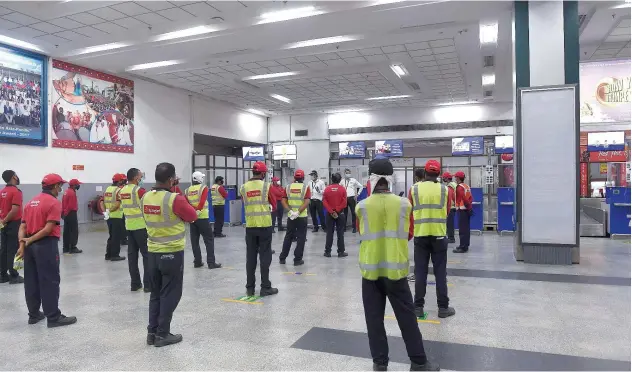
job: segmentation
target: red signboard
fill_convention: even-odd
[[[589,196],[588,191],[589,193],[588,186],[588,164],[586,163],[581,163],[580,166],[580,193],[581,197],[587,197]]]
[[[588,161],[592,163],[596,162],[600,163],[611,162],[625,162],[627,158],[625,151],[602,151],[598,152],[590,152]]]
[[[83,165],[73,165],[72,167],[74,171],[81,171],[85,170],[85,166]]]

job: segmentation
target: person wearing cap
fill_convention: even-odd
[[[161,163],[156,166],[155,175],[156,186],[141,198],[141,210],[147,227],[148,241],[148,258],[149,274],[151,281],[151,291],[149,303],[149,317],[148,332],[146,341],[148,345],[160,347],[182,342],[182,334],[171,334],[171,322],[173,314],[182,296],[183,286],[184,252],[186,241],[186,232],[185,223],[192,223],[198,219],[196,210],[190,205],[186,198],[170,191],[177,177],[174,165],[169,163]]]
[[[333,243],[333,235],[335,230],[337,235],[337,249],[338,257],[345,257],[349,254],[345,252],[344,233],[346,219],[344,212],[347,207],[347,197],[345,188],[340,185],[341,177],[340,173],[334,173],[331,178],[332,184],[326,187],[323,193],[323,204],[327,212],[326,222],[327,226],[327,230],[324,257],[331,257],[331,250]]]
[[[246,263],[247,277],[246,288],[248,296],[254,296],[256,280],[257,257],[259,255],[261,279],[261,285],[260,296],[277,295],[278,289],[272,287],[269,277],[269,270],[273,253],[271,248],[272,238],[272,220],[271,213],[276,209],[276,201],[270,190],[270,185],[266,179],[267,166],[264,162],[258,161],[253,164],[252,171],[252,178],[241,186],[240,193],[244,207],[246,223]]]
[[[389,350],[384,322],[386,299],[388,298],[400,328],[411,363],[411,370],[438,370],[438,366],[428,360],[424,349],[423,340],[414,311],[413,300],[407,278],[409,267],[409,259],[408,242],[413,236],[412,206],[408,199],[394,195],[390,191],[393,180],[393,167],[388,159],[374,159],[369,164],[371,195],[357,204],[356,208],[358,229],[361,241],[359,259],[359,264],[362,277],[362,297],[371,354],[373,361],[373,370],[386,372],[389,360]]]
[[[120,256],[121,244],[125,230],[123,219],[123,211],[119,194],[121,189],[120,187],[124,181],[121,174],[117,173],[112,178],[112,184],[106,188],[103,198],[102,205],[102,209],[105,210],[104,214],[104,218],[107,224],[109,236],[107,241],[106,248],[105,260],[112,261],[120,261],[126,258]]]
[[[294,253],[294,266],[299,266],[304,264],[303,257],[307,231],[307,209],[310,204],[311,195],[311,191],[304,182],[304,171],[297,169],[294,174],[294,182],[287,187],[282,199],[283,208],[288,212],[287,227],[287,231],[284,238],[282,251],[279,257],[280,264],[284,264],[289,253],[293,240],[296,239],[297,243]]]
[[[454,315],[455,311],[449,304],[447,281],[447,254],[448,244],[446,236],[446,219],[451,208],[451,201],[449,197],[448,187],[437,181],[442,167],[437,160],[429,160],[425,165],[423,174],[417,168],[416,173],[417,182],[411,187],[408,197],[413,206],[414,228],[415,298],[415,314],[419,317],[425,317],[424,309],[429,261],[432,260],[436,286],[436,293],[438,308],[438,317],[444,318]]]
[[[6,185],[0,192],[0,283],[20,284],[25,281],[13,267],[14,257],[19,245],[18,234],[22,217],[22,207],[23,199],[22,192],[18,187],[21,181],[14,170],[5,170],[2,174],[2,178]]]
[[[121,245],[123,246],[127,246],[128,244],[128,232],[126,226],[126,217],[124,213],[123,214],[122,219],[123,231],[121,235]],[[119,194],[121,189],[127,185],[128,181],[126,174],[120,172],[119,176],[121,180],[121,181],[118,186],[119,188]]]
[[[224,187],[224,178],[221,176],[217,176],[214,181],[214,183],[211,187],[211,192],[212,202],[214,217],[214,236],[220,238],[227,237],[222,232],[225,220],[224,214],[225,210],[225,201],[228,195]]]
[[[209,220],[208,189],[205,183],[205,174],[201,172],[197,171],[192,174],[192,186],[185,190],[186,199],[193,207],[196,210],[198,218],[190,226],[191,245],[194,257],[194,268],[203,267],[202,258],[199,240],[201,235],[205,245],[207,255],[206,260],[208,269],[214,269],[221,268],[222,265],[216,262],[214,247],[214,239]],[[221,205],[222,210],[221,214],[223,219],[223,210],[224,204]],[[212,198],[215,203],[215,193]],[[218,216],[216,213],[216,227]],[[216,182],[215,187],[217,184],[217,177]]]
[[[355,209],[359,192],[363,187],[361,183],[351,176],[351,169],[345,169],[344,176],[344,181],[340,184],[343,185],[347,194],[347,205],[350,212],[345,215],[351,215],[351,219],[352,233],[356,233],[356,216]]]
[[[35,324],[47,317],[48,328],[70,325],[76,323],[77,318],[73,316],[68,317],[62,314],[59,308],[60,284],[59,256],[58,245],[61,233],[60,227],[62,207],[61,203],[57,198],[62,191],[62,187],[65,182],[58,174],[48,174],[41,180],[42,192],[25,205],[22,220],[19,231],[19,247],[16,257],[24,259],[24,281],[25,297],[28,310],[28,324]],[[40,312],[40,306],[44,310]]]
[[[464,181],[465,179],[465,173],[459,170],[455,175],[457,185],[456,190],[456,200],[459,231],[459,246],[453,250],[453,253],[465,253],[469,250],[470,240],[470,219],[473,213],[472,206],[472,196],[470,188]]]
[[[273,233],[275,233],[275,225],[279,224],[277,226],[279,232],[285,231],[282,221],[284,213],[284,208],[282,203],[283,195],[285,194],[285,190],[280,184],[280,178],[276,176],[272,178],[271,194],[272,193],[276,200],[276,210],[272,214],[272,223]]]
[[[316,170],[312,170],[309,175],[311,176],[311,180],[309,184],[309,191],[311,199],[309,205],[309,209],[312,220],[313,228],[313,232],[318,232],[319,228],[319,221],[323,231],[326,231],[325,219],[322,202],[322,194],[325,188],[325,183],[319,178]]]
[[[77,214],[78,210],[78,201],[76,191],[80,189],[81,182],[76,179],[71,179],[69,182],[69,186],[66,190],[62,198],[62,218],[64,219],[63,238],[63,253],[72,253],[70,254],[82,253],[83,251],[77,248],[78,239],[79,233],[78,218]]]
[[[454,234],[455,228],[456,202],[456,190],[457,184],[453,180],[453,176],[448,172],[443,172],[442,179],[444,183],[448,188],[448,198],[450,202],[451,207],[447,218],[447,222],[446,226],[447,230],[448,243],[455,243],[455,236]]]

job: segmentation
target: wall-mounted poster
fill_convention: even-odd
[[[250,161],[264,161],[265,159],[264,148],[263,146],[255,146],[253,147],[242,147],[242,152],[243,160]]]
[[[134,86],[132,81],[53,59],[52,80],[52,104],[53,147],[128,153],[134,153]]]
[[[460,138],[452,138],[452,156],[475,155],[484,155],[484,137],[462,137]]]
[[[0,45],[0,142],[26,145],[47,146],[47,115],[45,115],[47,102],[46,82],[47,78],[47,58],[42,55],[7,46]]]
[[[631,65],[629,58],[628,60],[590,62],[580,63],[580,123],[609,122],[631,122],[631,109],[630,104],[632,96],[630,71]]]
[[[403,157],[403,140],[385,140],[383,141],[375,141],[375,158],[394,157]]]
[[[364,141],[357,141],[355,142],[342,142],[338,143],[339,153],[339,158],[361,158],[361,159],[365,157],[366,149]]]

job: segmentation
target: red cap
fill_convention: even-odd
[[[303,179],[305,176],[305,174],[303,170],[299,169],[297,169],[294,174],[294,178],[297,179]]]
[[[426,164],[425,165],[425,170],[426,172],[439,173],[441,168],[440,164],[438,161],[434,160],[428,160]]]
[[[47,174],[42,180],[42,185],[45,186],[51,186],[62,183],[62,184],[67,182],[62,178],[62,177],[57,174],[51,173],[52,174]]]
[[[276,177],[272,177],[272,181],[275,182],[280,181],[280,178],[275,176]]]
[[[251,169],[255,172],[267,172],[267,167],[265,163],[260,161],[256,161]]]
[[[112,177],[112,181],[114,182],[118,182],[122,179],[120,179],[120,175],[119,173],[115,173]]]
[[[77,179],[72,179],[68,182],[70,186],[75,186],[83,184]]]
[[[125,174],[121,173],[119,174],[120,176],[120,180],[127,180],[127,178]]]
[[[452,175],[448,172],[444,172],[442,176],[443,179],[448,179],[452,178]]]
[[[460,171],[459,171],[455,173],[454,176],[459,178],[464,179],[465,177],[465,176],[464,172]]]

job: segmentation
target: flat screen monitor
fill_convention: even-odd
[[[452,155],[455,156],[480,155],[484,155],[484,141],[483,137],[463,137],[459,138],[452,138]]]
[[[342,142],[338,143],[339,154],[339,158],[364,158],[366,151],[365,143],[362,141],[358,141],[356,142]]]
[[[381,141],[375,141],[375,158],[398,157],[403,157],[403,140],[383,140]]]
[[[496,136],[495,139],[495,154],[510,154],[514,152],[513,136],[512,135],[509,135],[505,136]]]
[[[297,160],[297,150],[296,145],[292,144],[286,144],[282,145],[273,145],[273,160]]]
[[[265,159],[264,148],[263,146],[256,146],[254,147],[243,147],[242,150],[243,160],[250,161],[264,161]]]

